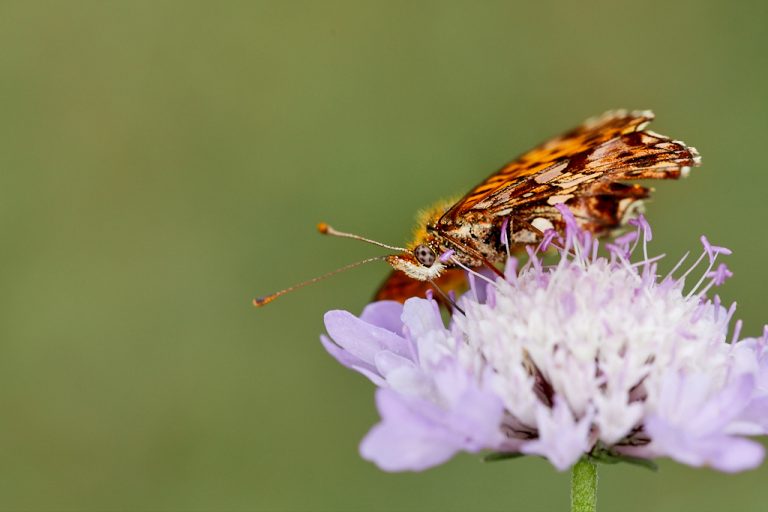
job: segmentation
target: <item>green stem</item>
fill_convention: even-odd
[[[585,457],[572,467],[571,484],[571,512],[596,512],[596,494],[597,488],[597,466],[591,461]]]

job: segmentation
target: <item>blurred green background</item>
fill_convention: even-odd
[[[676,256],[697,247],[700,233],[736,252],[728,261],[736,275],[720,292],[726,301],[738,300],[747,335],[759,333],[765,320],[767,175],[764,154],[768,132],[768,9],[765,2],[553,2],[121,1],[3,1],[0,6],[0,411],[0,510],[343,510],[565,510],[569,478],[536,458],[488,465],[469,455],[422,474],[385,474],[357,456],[357,443],[377,419],[371,384],[332,361],[318,342],[323,312],[337,307],[359,312],[387,271],[382,264],[363,267],[254,311],[251,298],[381,251],[355,242],[320,238],[313,227],[319,221],[398,244],[409,235],[414,211],[444,196],[462,192],[518,153],[592,115],[617,107],[654,109],[659,117],[651,129],[688,141],[702,152],[705,164],[683,183],[659,183],[648,214],[656,230],[652,250]],[[599,498],[602,511],[766,510],[768,467],[732,477],[664,462],[658,475],[630,467],[603,467]]]

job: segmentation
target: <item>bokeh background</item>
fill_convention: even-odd
[[[363,510],[565,510],[569,478],[537,458],[488,465],[467,454],[422,474],[386,474],[358,458],[357,443],[377,419],[369,382],[335,364],[318,343],[324,310],[339,308],[359,312],[387,271],[382,264],[359,268],[255,311],[251,298],[381,251],[351,241],[322,238],[313,227],[320,220],[385,241],[400,243],[409,235],[414,212],[440,197],[463,192],[516,154],[594,114],[616,107],[655,109],[658,117],[652,128],[699,147],[705,164],[683,183],[659,183],[648,214],[656,230],[652,250],[676,257],[697,247],[700,233],[736,251],[729,261],[736,276],[719,291],[726,301],[738,300],[746,334],[757,334],[766,320],[766,139],[768,135],[768,8],[766,2],[664,1],[531,2],[379,1],[2,1],[0,7],[0,510],[358,511]],[[603,467],[599,495],[602,511],[764,510],[768,501],[768,467],[732,477],[664,462],[658,475],[631,467]]]

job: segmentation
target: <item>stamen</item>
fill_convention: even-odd
[[[570,209],[566,205],[561,203],[556,205],[555,207],[560,213],[566,225],[564,250],[570,254],[571,246],[575,244],[573,238],[579,231],[579,229],[574,216]]]
[[[504,272],[505,280],[511,283],[515,283],[517,280],[517,268],[520,262],[515,258],[510,258],[507,262]]]
[[[649,265],[653,263],[657,262],[662,259],[666,256],[665,254],[661,254],[648,259],[647,259],[643,261],[637,262],[630,264],[630,268],[634,268],[646,265]]]
[[[712,252],[710,257],[710,261],[709,265],[701,277],[687,295],[686,298],[690,298],[694,294],[701,295],[707,291],[711,286],[709,286],[700,292],[698,294],[696,291],[710,275],[710,272],[717,258],[718,252]],[[702,236],[702,242],[706,239]],[[709,252],[705,252],[705,254],[710,254]]]
[[[708,310],[704,305],[699,305],[694,311],[691,317],[691,323],[693,324],[697,323]],[[717,320],[717,313],[715,310],[715,320]]]
[[[690,250],[683,255],[683,256],[668,274],[664,277],[663,281],[666,281],[668,279],[673,279],[673,275],[679,268],[684,262],[690,254]]]
[[[712,280],[708,283],[706,287],[699,292],[698,295],[701,296],[705,295],[713,286],[720,286],[724,284],[725,280],[733,276],[732,272],[728,268],[724,263],[721,263],[715,271],[708,272],[704,275]]]
[[[731,340],[731,344],[735,346],[736,342],[738,341],[741,330],[742,330],[743,322],[741,319],[738,319],[735,324],[733,335]]]
[[[506,217],[503,222],[501,228],[501,243],[505,246],[508,259],[510,256],[510,247],[508,233],[508,229],[510,217]]]
[[[536,255],[535,250],[529,246],[526,246],[525,248],[528,255],[528,260],[526,263],[525,267],[529,267],[532,266],[537,272],[541,272],[542,267],[542,263]],[[567,258],[562,258],[560,265],[563,261],[567,261]]]
[[[726,264],[720,263],[715,271],[709,273],[708,276],[712,278],[715,285],[719,286],[723,284],[725,280],[733,276],[733,274],[728,268]]]
[[[549,229],[544,232],[541,243],[539,245],[539,250],[543,252],[547,251],[552,244],[554,240],[558,237],[558,233],[553,229]]]
[[[593,247],[593,253],[592,260],[593,258],[593,263],[597,261],[599,256],[598,256],[600,245],[599,243],[595,243]]]
[[[476,279],[474,275],[470,273],[469,275],[468,273],[468,280],[471,294],[474,301],[480,303],[479,298],[477,294],[477,292],[476,285],[477,287]]]
[[[640,237],[639,230],[635,230],[637,231],[632,231],[620,236],[615,239],[615,244],[624,249],[626,254],[633,254],[639,242]],[[630,243],[632,245],[630,248]]]
[[[652,231],[649,224],[642,214],[637,217],[629,220],[628,224],[637,226],[638,230],[638,236],[640,231],[642,231],[643,246],[643,250],[644,258],[648,259],[647,243],[652,240]],[[636,242],[632,249],[632,253],[636,247],[638,242]]]
[[[710,263],[714,263],[715,257],[719,254],[729,255],[733,253],[731,250],[724,247],[712,245],[705,236],[701,236],[701,242],[704,246],[706,252],[710,259]]]
[[[464,270],[470,274],[475,276],[485,281],[490,284],[495,286],[497,284],[485,276],[466,266],[456,259],[454,257],[451,262]]]
[[[706,256],[706,252],[702,252],[702,253],[699,257],[687,271],[680,277],[679,281],[681,281],[685,279],[698,265],[704,258]]]

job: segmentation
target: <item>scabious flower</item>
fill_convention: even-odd
[[[421,470],[444,462],[460,451],[539,455],[547,458],[558,470],[565,470],[584,457],[636,460],[666,456],[692,466],[709,466],[729,473],[759,466],[765,453],[762,446],[748,437],[765,434],[768,427],[768,336],[739,340],[740,322],[730,329],[735,307],[724,307],[717,297],[708,300],[706,293],[732,275],[717,259],[731,252],[702,238],[703,253],[685,272],[684,257],[666,277],[657,275],[658,258],[647,255],[652,230],[642,217],[632,221],[636,229],[605,245],[608,255],[598,255],[598,242],[579,228],[567,207],[560,208],[567,225],[563,238],[550,230],[537,250],[529,249],[527,262],[519,271],[517,259],[509,258],[504,279],[470,274],[471,289],[457,300],[464,314],[455,313],[446,327],[436,301],[412,297],[404,305],[394,302],[372,302],[359,317],[344,311],[329,311],[324,318],[329,337],[321,338],[326,349],[341,363],[365,375],[377,386],[376,403],[382,419],[361,442],[361,455],[387,471]],[[543,251],[555,244],[560,254],[555,264],[546,264]]]

